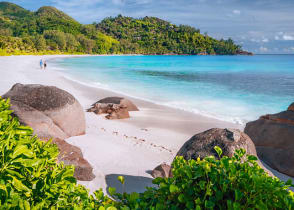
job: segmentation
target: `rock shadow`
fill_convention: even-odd
[[[110,175],[106,175],[105,178],[107,186],[107,193],[109,187],[113,187],[116,188],[116,192],[120,193],[127,192],[127,193],[138,192],[138,193],[146,191],[146,187],[155,187],[155,185],[151,183],[153,179],[151,178],[140,176],[135,176],[120,174],[108,174]],[[117,178],[118,176],[122,176],[125,178],[125,182],[124,186],[119,182]]]

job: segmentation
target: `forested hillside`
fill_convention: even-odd
[[[101,23],[84,25],[78,22],[69,16],[55,8],[46,6],[40,8],[37,12],[32,12],[12,3],[0,2],[0,55],[19,54],[82,53],[97,54],[225,54],[239,54],[241,52],[241,47],[235,44],[232,39],[224,40],[217,40],[205,35],[201,34],[199,29],[182,25],[178,26],[154,17],[147,17],[140,19],[136,19],[119,15],[114,18],[106,18]]]
[[[212,38],[207,35],[202,35],[199,29],[184,25],[177,26],[166,21],[153,17],[145,17],[141,19],[136,19],[119,15],[117,18],[106,18],[101,23],[97,24],[97,28],[104,33],[115,38],[120,41],[121,50],[126,53],[158,54],[226,54],[237,54],[237,52],[241,50],[241,46],[235,45],[231,39],[227,40],[217,40]]]

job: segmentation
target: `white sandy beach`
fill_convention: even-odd
[[[150,185],[152,180],[151,176],[148,172],[155,168],[158,164],[165,162],[170,164],[180,147],[191,137],[195,134],[214,127],[225,128],[238,128],[244,130],[240,125],[224,122],[214,119],[167,107],[158,105],[145,101],[127,97],[139,107],[140,112],[131,112],[131,118],[124,120],[106,120],[103,116],[99,116],[92,113],[85,112],[87,128],[86,135],[69,138],[66,141],[81,148],[84,156],[94,168],[95,179],[90,182],[81,182],[92,191],[99,188],[105,189],[109,186],[113,186],[122,189],[115,178],[119,175],[123,175],[126,179],[126,191],[144,191],[145,186]],[[91,104],[104,97],[122,95],[107,90],[86,86],[76,82],[66,79],[61,73],[50,68],[50,58],[61,57],[63,56],[13,56],[9,57],[0,57],[0,95],[6,93],[15,83],[53,85],[65,90],[74,95],[85,109],[89,108]],[[48,60],[49,67],[44,71],[39,69],[39,62],[40,58],[44,58]],[[274,174],[284,180],[288,180],[288,177],[272,170]]]

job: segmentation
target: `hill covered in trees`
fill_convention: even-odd
[[[66,14],[53,7],[45,6],[34,12],[32,12],[12,3],[4,2],[0,2],[0,55],[13,54],[41,54],[58,53],[121,54],[208,54],[234,55],[242,53],[241,46],[235,44],[232,39],[224,40],[217,40],[205,34],[201,34],[199,29],[183,25],[178,26],[154,17],[146,17],[139,19],[121,16],[106,18],[98,24],[94,23],[85,25],[81,24]]]

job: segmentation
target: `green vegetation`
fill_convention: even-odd
[[[148,189],[143,193],[120,194],[115,192],[115,188],[109,188],[108,192],[115,200],[108,197],[100,189],[91,196],[85,187],[77,184],[73,174],[74,166],[66,166],[62,163],[57,163],[58,149],[56,145],[41,141],[36,137],[32,136],[32,128],[20,125],[18,119],[12,115],[13,111],[9,110],[9,100],[0,99],[0,209],[85,209],[114,210],[118,209],[127,210],[134,209],[143,210],[158,210],[169,209],[173,210],[188,209],[287,209],[294,209],[294,193],[287,189],[292,185],[290,181],[285,183],[276,178],[269,177],[258,165],[254,156],[245,156],[245,150],[238,150],[233,158],[223,157],[219,160],[212,157],[202,159],[185,161],[182,157],[177,157],[173,164],[173,178],[158,178],[153,181],[158,187]],[[121,175],[117,178],[123,185],[127,184]],[[221,157],[221,148],[215,147],[217,152]]]
[[[158,54],[200,54],[198,53],[207,54],[236,54],[241,50],[241,46],[235,45],[231,39],[225,40],[217,40],[212,38],[207,35],[201,35],[200,30],[189,26],[182,25],[178,26],[154,17],[147,17],[140,19],[136,19],[119,15],[114,18],[106,18],[101,23],[97,24],[97,28],[108,35],[114,37],[120,41],[120,51],[124,53]]]
[[[119,15],[114,18],[106,18],[101,23],[85,25],[79,23],[69,16],[53,7],[41,7],[38,11],[34,12],[29,11],[17,5],[6,2],[0,2],[0,55],[21,54],[57,54],[61,53],[80,54],[151,54],[211,54],[232,55],[237,54],[241,51],[241,47],[235,44],[232,39],[224,40],[217,40],[210,37],[206,34],[201,34],[199,30],[189,26],[182,25],[178,26],[154,17],[147,17],[140,19],[136,19]]]
[[[233,158],[223,157],[219,160],[214,157],[207,157],[201,161],[201,159],[185,161],[182,157],[177,157],[173,164],[173,170],[172,168],[173,177],[168,179],[158,178],[153,181],[158,187],[149,189],[143,193],[137,195],[137,200],[132,201],[132,196],[128,195],[117,195],[132,209],[154,209],[158,210],[169,209],[173,210],[192,209],[200,210],[203,209],[234,209],[238,210],[243,209],[294,209],[294,194],[292,191],[288,192],[287,188],[292,185],[290,180],[285,184],[277,178],[273,178],[266,174],[258,165],[256,156],[245,156],[245,149],[237,150]],[[221,154],[221,148],[215,147],[216,151]]]
[[[78,209],[97,209],[101,206],[109,207],[113,205],[113,201],[107,197],[104,196],[102,191],[96,191],[94,196],[90,196],[88,191],[82,186],[76,184],[76,180],[73,176],[74,166],[66,166],[62,163],[57,163],[58,150],[57,146],[49,142],[45,143],[32,136],[32,128],[21,126],[17,118],[11,116],[13,111],[9,110],[9,102],[0,98],[0,190],[0,209],[58,209]]]

